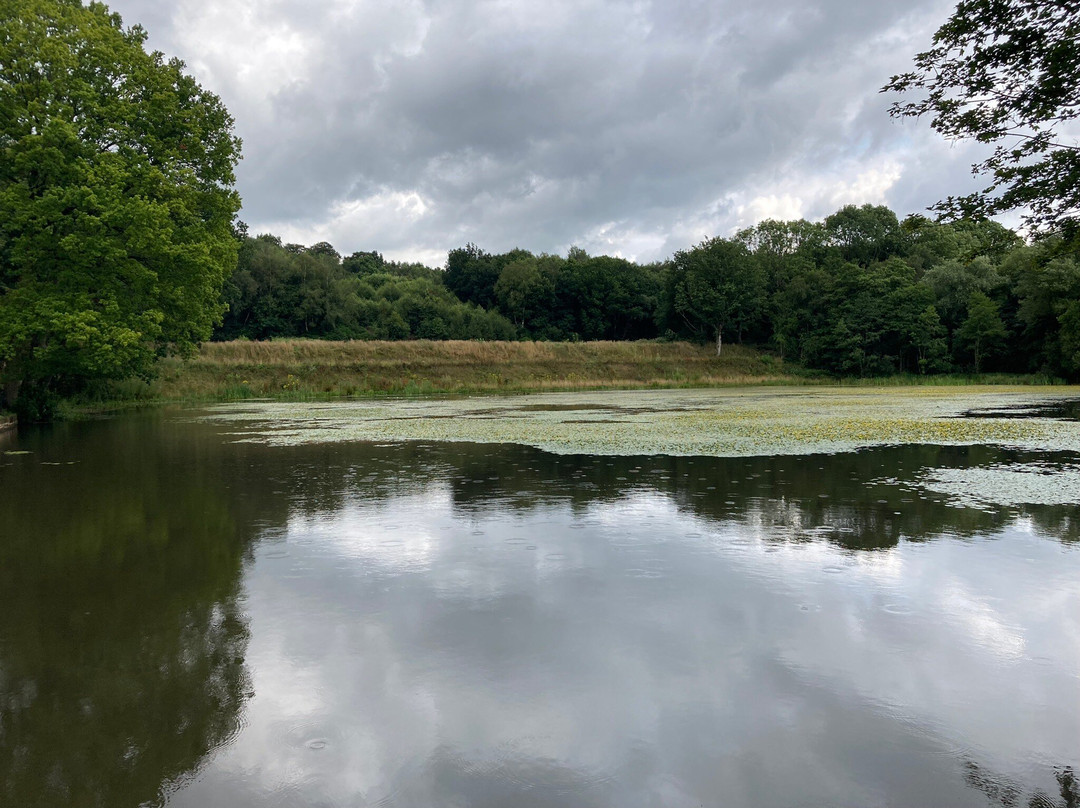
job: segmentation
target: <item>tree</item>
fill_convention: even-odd
[[[973,173],[992,175],[992,183],[984,190],[962,197],[950,197],[933,208],[950,218],[985,217],[1018,208],[1026,209],[1025,221],[1035,230],[1076,230],[1080,210],[1080,146],[1061,131],[1080,115],[1080,3],[1075,0],[963,0],[934,36],[932,48],[915,56],[915,71],[893,76],[882,91],[920,92],[919,100],[894,102],[889,112],[895,117],[931,115],[931,127],[951,140],[970,139],[997,146],[991,156],[973,167]]]
[[[957,332],[958,339],[970,349],[973,355],[975,373],[981,372],[983,358],[998,350],[1007,338],[1008,333],[1000,317],[998,304],[981,292],[977,291],[972,293],[968,306],[968,316]]]
[[[497,304],[494,288],[505,265],[515,260],[531,257],[531,253],[517,248],[505,254],[491,255],[474,244],[470,243],[463,248],[451,250],[448,255],[444,277],[445,286],[464,302],[470,302],[489,309]]]
[[[381,253],[374,251],[358,251],[353,253],[342,262],[345,269],[351,273],[362,276],[385,271],[386,263]]]
[[[6,404],[29,416],[44,415],[54,395],[70,392],[90,379],[150,375],[156,357],[168,351],[189,352],[211,333],[223,310],[219,297],[224,280],[236,264],[238,243],[232,226],[241,201],[232,186],[241,143],[233,134],[233,121],[218,98],[185,74],[183,62],[144,51],[146,32],[139,26],[124,28],[120,17],[96,1],[85,7],[77,0],[6,0],[0,24],[0,375]]]
[[[1060,328],[1060,333],[1059,337],[1063,368],[1068,376],[1072,379],[1080,378],[1080,299],[1069,302],[1058,319]]]
[[[519,326],[524,326],[527,318],[541,304],[549,302],[552,290],[551,280],[541,272],[538,260],[534,257],[518,259],[507,264],[502,270],[494,288],[495,295],[501,311]]]
[[[860,207],[847,205],[825,219],[824,226],[832,243],[839,248],[844,259],[865,266],[876,261],[882,261],[903,252],[904,242],[902,229],[895,213],[887,207],[866,204]]]
[[[907,336],[916,349],[918,371],[923,374],[945,370],[948,366],[946,359],[947,347],[945,338],[946,332],[935,306],[929,304],[919,315],[912,325]]]
[[[1035,246],[1018,250],[1007,265],[1013,284],[1012,290],[1018,301],[1016,319],[1022,328],[1029,357],[1037,362],[1038,369],[1071,374],[1076,371],[1065,361],[1067,351],[1061,343],[1065,335],[1062,331],[1062,317],[1070,305],[1080,301],[1080,262],[1073,255],[1056,255],[1054,239],[1045,239]]]
[[[691,249],[675,252],[671,266],[672,284],[670,310],[680,316],[694,337],[715,337],[718,356],[722,348],[724,329],[736,329],[739,333],[760,313],[763,285],[756,261],[742,243],[717,237],[702,243]]]
[[[935,305],[943,323],[950,332],[955,331],[966,316],[967,308],[972,292],[990,293],[1003,284],[1004,279],[993,264],[982,255],[967,263],[954,259],[944,261],[928,270],[920,282],[931,289],[936,301]]]

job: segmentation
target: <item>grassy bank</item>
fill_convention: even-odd
[[[193,360],[164,359],[157,379],[149,385],[137,382],[118,383],[98,392],[100,401],[215,401],[254,398],[298,399],[344,396],[550,391],[607,388],[683,387],[792,381],[792,375],[779,359],[742,346],[726,346],[720,358],[712,348],[684,343],[618,342],[557,343],[531,342],[417,341],[366,341],[278,340],[267,342],[237,341],[205,344]]]
[[[719,359],[711,349],[686,343],[610,342],[570,343],[442,341],[349,341],[290,340],[286,341],[207,343],[196,358],[187,362],[168,359],[150,390],[157,399],[186,400],[353,395],[506,392],[616,387],[623,388],[758,383],[788,378],[779,360],[747,348],[732,346]]]
[[[207,402],[264,398],[300,400],[346,396],[415,395],[534,392],[600,389],[676,388],[760,384],[836,384],[862,386],[1008,384],[1050,384],[1055,380],[1037,376],[994,375],[896,376],[886,378],[837,380],[786,364],[777,358],[744,346],[727,345],[719,358],[712,347],[680,342],[602,342],[562,343],[540,342],[275,340],[266,342],[237,341],[205,344],[193,360],[167,359],[162,362],[158,378],[150,384],[135,381],[107,384],[66,408],[68,414],[160,402]]]

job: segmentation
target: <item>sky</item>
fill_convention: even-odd
[[[562,254],[571,246],[639,261],[665,260],[675,251],[768,219],[821,219],[846,204],[887,204],[903,218],[945,197],[981,187],[969,169],[982,153],[973,144],[945,142],[926,122],[889,117],[890,97],[878,91],[892,75],[906,70],[952,11],[951,0],[329,0],[115,0],[109,4],[129,24],[140,23],[149,33],[149,47],[183,59],[201,84],[224,99],[244,145],[236,180],[249,230],[304,244],[328,241],[340,251],[377,250],[389,259],[444,265],[447,251],[471,242],[493,253],[515,248]]]

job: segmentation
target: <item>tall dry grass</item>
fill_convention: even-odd
[[[585,342],[365,341],[279,340],[264,342],[238,341],[206,344],[193,360],[165,360],[160,377],[148,392],[154,399],[185,400],[402,393],[453,393],[529,391],[615,387],[696,386],[790,380],[780,360],[741,346],[727,346],[719,358],[711,347],[679,342]]]
[[[438,341],[337,341],[296,339],[255,342],[245,341],[206,343],[196,361],[202,363],[253,365],[303,363],[315,362],[329,366],[360,363],[382,365],[404,362],[482,364],[509,362],[594,361],[672,361],[712,362],[717,359],[712,349],[683,342],[662,343],[648,342],[487,342],[458,340]],[[754,353],[740,346],[729,346],[727,355],[719,358],[722,363]]]

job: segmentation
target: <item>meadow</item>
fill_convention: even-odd
[[[571,342],[432,340],[388,341],[281,340],[208,342],[191,358],[168,357],[160,361],[157,377],[150,382],[131,380],[95,384],[67,410],[71,412],[153,403],[202,403],[264,398],[287,401],[353,397],[470,395],[625,389],[698,388],[755,385],[800,385],[839,384],[860,387],[927,385],[948,387],[973,384],[1048,385],[1056,380],[1040,375],[993,374],[903,375],[838,380],[818,371],[809,371],[773,355],[743,345],[727,345],[718,358],[713,347],[686,342],[630,341]]]
[[[448,340],[382,341],[291,340],[210,342],[193,359],[163,359],[158,378],[149,385],[128,382],[115,389],[121,396],[176,401],[240,400],[248,398],[298,399],[349,396],[529,392],[613,388],[687,387],[778,382],[792,378],[792,372],[781,360],[743,346],[731,346],[718,358],[712,348],[684,342],[529,342]]]

